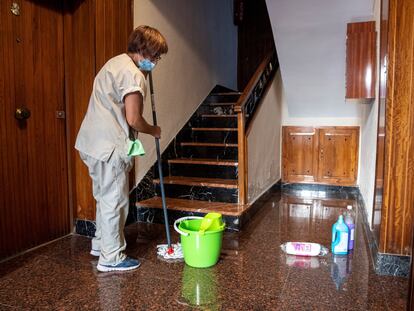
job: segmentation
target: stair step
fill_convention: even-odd
[[[224,146],[217,147],[215,146],[203,146],[197,145],[199,146],[186,145],[188,146],[179,146],[180,150],[180,158],[199,158],[210,159],[219,160],[217,159],[224,160],[238,160],[238,148],[229,146],[230,147]],[[189,168],[192,169],[194,168]]]
[[[197,128],[238,128],[238,119],[236,114],[218,115],[208,111],[204,111],[199,114],[195,114],[190,120],[187,124],[187,127],[190,128],[194,127]]]
[[[189,212],[206,213],[213,212],[217,212],[223,215],[234,216],[240,216],[244,211],[248,209],[249,205],[240,205],[236,203],[215,202],[211,202],[196,200],[190,200],[174,198],[170,198],[166,197],[166,202],[168,210],[173,210]],[[162,201],[160,197],[154,197],[149,199],[135,203],[137,207],[148,208],[157,208],[162,209]]]
[[[181,142],[180,145],[183,146],[192,146],[209,147],[237,147],[238,145],[234,143],[209,143],[191,142]]]
[[[212,114],[202,114],[201,117],[204,118],[237,118],[237,114],[230,115],[226,114],[228,115],[222,114],[224,115]]]
[[[236,133],[238,129],[236,128],[212,128],[202,127],[198,128],[196,127],[192,127],[191,130],[194,131],[236,131]]]
[[[221,188],[225,188],[238,189],[237,180],[228,179],[208,178],[194,177],[174,176],[164,177],[164,183],[167,184],[188,185],[195,186],[214,187]],[[154,179],[154,183],[159,184],[161,180],[157,179]]]
[[[222,160],[203,158],[177,158],[175,159],[170,159],[169,158],[168,163],[173,164],[194,164],[224,166],[238,166],[238,161],[232,160]]]
[[[208,106],[231,106],[236,104],[236,102],[215,102],[211,103],[207,103]]]
[[[212,93],[211,96],[219,96],[234,95],[239,95],[243,94],[240,92],[233,91],[235,92],[222,92]]]
[[[204,104],[211,103],[233,103],[237,102],[239,98],[242,93],[238,92],[219,92],[215,93],[212,93],[205,99]]]

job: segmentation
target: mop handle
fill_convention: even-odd
[[[162,169],[161,157],[159,139],[155,138],[156,149],[157,155],[158,168],[160,181],[160,185],[162,201],[162,204],[164,216],[165,228],[166,231],[168,248],[171,248],[171,242],[169,226],[165,195],[164,187],[164,183]],[[151,101],[153,121],[154,126],[157,126],[157,122],[155,106],[154,93],[152,74],[153,73],[149,72],[149,79],[150,89]]]

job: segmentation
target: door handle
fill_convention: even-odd
[[[20,108],[16,108],[15,114],[15,118],[19,120],[24,120],[28,119],[31,115],[31,113],[29,109],[25,107],[18,107]]]

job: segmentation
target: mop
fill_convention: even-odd
[[[167,240],[167,244],[157,245],[157,253],[160,258],[166,260],[177,260],[183,258],[183,254],[180,243],[175,244],[171,244],[171,240],[167,209],[166,202],[164,187],[164,183],[162,169],[161,157],[159,139],[155,138],[157,157],[160,185],[164,218],[165,227]],[[152,73],[150,70],[149,74],[149,78],[151,101],[153,121],[154,126],[157,126],[157,122],[155,106],[154,93],[153,82],[152,77]]]

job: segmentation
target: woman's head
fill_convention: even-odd
[[[128,53],[137,53],[148,59],[152,61],[158,61],[161,55],[168,52],[168,46],[166,41],[163,35],[156,29],[145,25],[141,25],[134,30],[129,37],[128,42]]]

